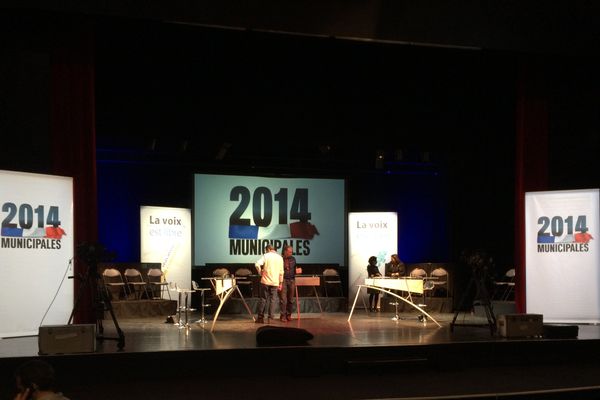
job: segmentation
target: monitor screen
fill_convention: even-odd
[[[194,265],[221,263],[253,263],[262,255],[266,244],[272,244],[279,252],[284,245],[292,246],[294,255],[299,263],[323,264],[327,263],[344,265],[345,245],[345,183],[343,179],[281,178],[250,176],[195,174],[194,182]]]

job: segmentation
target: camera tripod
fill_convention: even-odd
[[[68,323],[71,324],[75,313],[80,305],[83,294],[87,292],[88,288],[92,288],[93,292],[92,306],[96,319],[96,325],[97,329],[96,340],[100,341],[107,340],[116,340],[118,349],[121,350],[125,347],[125,336],[119,325],[113,310],[111,299],[104,286],[99,287],[100,276],[97,271],[97,265],[93,263],[89,265],[84,275],[79,277],[80,281],[79,289]],[[117,332],[118,337],[105,337],[104,332],[103,319],[105,310],[109,312]]]
[[[475,285],[475,295],[472,304],[473,305],[477,302],[483,306],[487,320],[487,325],[490,329],[492,335],[494,335],[496,328],[496,321],[492,307],[490,294],[485,284],[487,273],[480,268],[473,267],[473,272],[467,287],[462,296],[459,306],[456,311],[450,325],[451,332],[453,331],[455,326],[485,327],[485,324],[457,324],[456,321],[459,314],[462,310],[464,312],[466,304],[469,298],[469,294]]]

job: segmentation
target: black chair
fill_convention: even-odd
[[[511,268],[506,271],[502,279],[494,282],[495,287],[493,296],[491,297],[495,300],[507,301],[511,299],[514,294],[515,280],[515,269]]]
[[[443,289],[445,293],[446,297],[449,297],[449,275],[447,270],[441,267],[439,267],[431,271],[430,276],[432,279],[433,288],[431,294],[436,295],[439,289]]]
[[[131,289],[133,289],[134,298],[137,300],[141,299],[143,294],[145,294],[147,299],[151,298],[147,289],[147,282],[143,278],[139,270],[133,268],[129,268],[124,271],[124,277],[131,294]]]
[[[343,297],[343,293],[342,282],[339,274],[337,270],[333,268],[326,268],[323,272],[323,283],[325,291],[325,296],[329,297],[328,286],[331,285],[339,287],[339,292],[341,297]]]
[[[250,277],[252,275],[252,271],[247,268],[238,268],[234,274],[236,278],[236,283],[240,289],[240,290],[244,296],[251,297],[253,296],[252,289],[253,283]]]
[[[121,297],[125,299],[129,298],[129,293],[127,285],[123,279],[122,275],[120,271],[114,268],[108,268],[103,271],[102,276],[103,283],[108,297],[114,300],[119,300]]]
[[[165,292],[168,294],[169,300],[172,300],[168,286],[170,284],[164,280],[164,274],[160,268],[150,268],[147,273],[147,279],[148,287],[150,290],[151,298],[156,299],[163,299],[163,293]]]

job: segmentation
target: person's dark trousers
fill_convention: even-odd
[[[371,311],[375,311],[377,308],[377,304],[379,296],[379,294],[377,293],[371,293],[369,296],[369,306]]]
[[[273,319],[274,310],[278,286],[271,286],[260,283],[260,297],[258,319],[264,319],[265,306],[268,306],[268,317]]]
[[[280,303],[280,318],[287,318],[291,316],[293,307],[295,292],[295,279],[284,279],[280,296],[279,305]]]

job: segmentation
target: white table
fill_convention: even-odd
[[[373,289],[386,293],[401,300],[418,310],[440,327],[442,326],[430,315],[418,305],[413,302],[412,299],[411,293],[423,294],[424,292],[423,284],[424,280],[421,278],[413,278],[407,277],[393,278],[381,277],[379,278],[366,278],[364,285],[357,285],[358,288],[348,320],[350,321],[358,298],[361,293],[362,287]],[[398,294],[391,291],[392,290],[407,292],[407,295],[403,297]],[[425,319],[422,321],[425,323]]]
[[[213,332],[217,320],[222,307],[235,291],[237,291],[245,307],[254,322],[255,320],[254,315],[247,304],[237,284],[236,280],[240,278],[232,277],[206,277],[201,279],[206,280],[210,280],[211,283],[219,300],[219,305],[214,315],[210,331]]]

